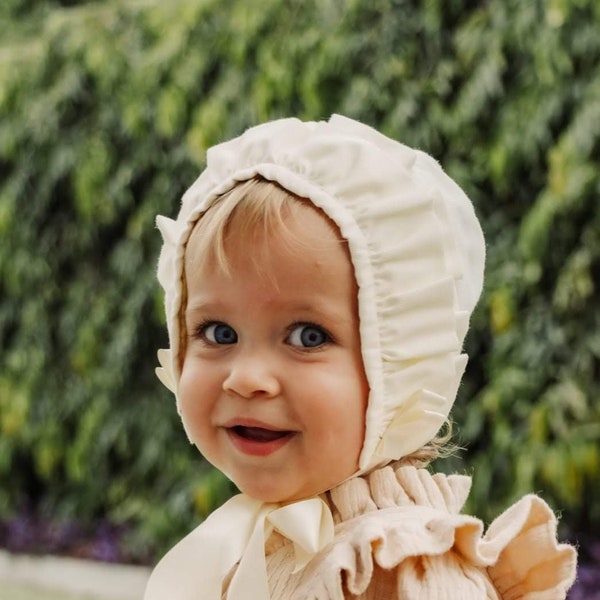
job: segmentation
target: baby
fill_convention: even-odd
[[[468,476],[432,475],[422,467],[438,455],[446,437],[438,433],[446,421],[467,361],[461,350],[470,315],[482,289],[485,248],[481,229],[468,198],[431,157],[390,140],[369,127],[337,115],[327,122],[305,123],[289,118],[254,127],[238,138],[208,150],[206,169],[185,195],[178,220],[157,219],[165,242],[159,263],[159,279],[165,290],[170,351],[160,351],[159,378],[174,392],[187,435],[207,460],[227,475],[241,491],[164,556],[152,574],[145,600],[283,600],[455,598],[468,599],[564,598],[575,576],[575,549],[556,542],[556,519],[546,504],[535,496],[526,496],[495,521],[483,538],[481,521],[459,513],[471,486]]]

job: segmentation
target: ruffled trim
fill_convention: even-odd
[[[557,543],[557,520],[547,504],[537,496],[529,495],[511,507],[493,522],[480,545],[480,551],[489,557],[497,558],[488,569],[490,577],[503,600],[553,600],[565,597],[568,590],[574,582],[576,573],[576,551],[571,545]]]
[[[275,544],[267,562],[271,577],[273,599],[281,597],[306,600],[344,600],[348,592],[362,599],[375,598],[370,592],[380,579],[387,581],[386,598],[421,598],[431,600],[448,597],[448,589],[452,590],[451,597],[464,600],[485,598],[507,600],[557,600],[564,598],[575,577],[576,554],[573,547],[556,541],[556,519],[547,504],[535,495],[526,496],[495,520],[484,535],[482,522],[474,517],[459,514],[470,486],[470,478],[460,476],[430,475],[426,470],[403,467],[394,472],[390,466],[363,479],[357,478],[344,483],[328,495],[336,523],[335,541],[313,559],[301,573],[285,573],[289,546]],[[291,596],[283,595],[283,589],[295,589]],[[395,578],[390,577],[390,570],[395,570]],[[280,589],[282,579],[286,585]]]

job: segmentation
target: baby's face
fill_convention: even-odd
[[[364,434],[368,387],[361,358],[357,310],[357,288],[347,251],[323,216],[311,207],[298,203],[286,221],[293,239],[300,242],[300,247],[283,239],[284,232],[256,242],[261,249],[232,241],[226,245],[232,272],[227,275],[213,265],[186,273],[188,297],[185,317],[188,339],[178,392],[183,417],[191,437],[202,454],[233,481],[246,494],[266,502],[284,502],[309,497],[333,487],[356,472]],[[257,265],[253,258],[266,257]]]

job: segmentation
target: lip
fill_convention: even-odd
[[[258,420],[250,418],[236,418],[225,423],[223,427],[228,436],[235,448],[244,454],[252,456],[267,456],[275,452],[287,444],[296,434],[296,431],[280,428]],[[280,433],[285,434],[274,439],[265,439],[261,440],[248,438],[240,434],[239,428],[246,428],[260,430],[264,430],[264,432]]]
[[[290,431],[290,429],[283,427],[279,427],[264,421],[249,417],[235,417],[222,424],[222,427],[229,428],[238,426],[259,428],[271,431]]]

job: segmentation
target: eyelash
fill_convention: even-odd
[[[326,328],[316,323],[307,321],[300,321],[291,324],[287,329],[286,341],[288,340],[294,331],[300,327],[312,327],[321,331],[326,338],[323,343],[313,347],[307,346],[297,346],[290,344],[292,347],[301,349],[304,351],[309,351],[316,352],[323,349],[326,346],[334,342],[334,338]]]

